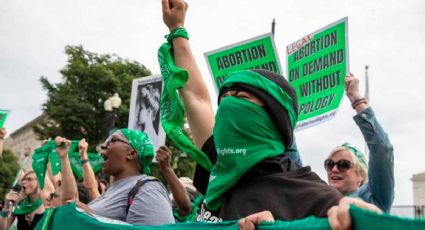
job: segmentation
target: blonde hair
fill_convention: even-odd
[[[353,163],[355,167],[357,175],[362,177],[363,179],[360,183],[359,187],[360,186],[361,186],[367,182],[368,180],[368,171],[367,167],[365,167],[355,155],[355,154],[346,147],[342,146],[338,146],[331,151],[327,158],[328,159],[332,158],[336,153],[343,151],[348,151],[353,157]]]

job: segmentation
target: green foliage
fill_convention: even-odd
[[[34,127],[34,130],[38,135],[41,140],[59,135],[76,140],[83,138],[87,140],[90,145],[90,151],[94,150],[95,146],[103,141],[103,134],[105,119],[105,112],[103,107],[104,101],[111,97],[114,93],[118,93],[122,100],[122,104],[118,111],[118,119],[116,125],[117,128],[127,127],[130,102],[132,80],[141,77],[151,75],[151,72],[143,65],[135,61],[125,60],[115,55],[101,55],[84,50],[82,46],[65,46],[65,52],[68,57],[67,65],[60,72],[62,75],[62,81],[55,84],[50,83],[46,77],[41,77],[40,79],[43,89],[47,91],[47,100],[43,105],[43,110],[50,119]]]
[[[2,157],[0,157],[0,202],[1,204],[4,200],[5,195],[9,192],[13,182],[19,169],[19,165],[16,158],[11,151],[7,150],[4,150],[3,153]]]

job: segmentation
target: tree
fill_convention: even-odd
[[[48,99],[43,105],[43,111],[50,119],[34,127],[34,131],[38,134],[39,138],[44,139],[59,135],[67,137],[69,139],[78,139],[85,138],[90,144],[90,150],[93,150],[97,144],[101,143],[104,139],[103,132],[106,115],[103,107],[104,101],[117,92],[123,101],[118,111],[118,119],[115,127],[127,127],[130,101],[132,80],[141,77],[151,75],[151,72],[143,65],[135,61],[125,60],[115,55],[101,55],[84,50],[82,46],[65,46],[65,52],[68,57],[67,65],[60,72],[63,76],[61,82],[54,84],[50,83],[45,76],[40,78],[43,89],[47,91]]]
[[[7,150],[4,150],[3,155],[0,159],[0,204],[2,204],[4,200],[5,195],[9,192],[13,182],[19,169],[19,165],[16,158],[11,151]]]

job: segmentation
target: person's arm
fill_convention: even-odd
[[[358,114],[353,119],[359,127],[361,131],[369,149],[368,177],[369,181],[359,189],[358,196],[367,201],[377,205],[387,213],[391,207],[394,197],[394,164],[393,147],[385,131],[377,120],[371,106],[370,108],[366,102],[360,104],[354,108]],[[347,91],[347,95],[351,101],[359,100],[360,96],[358,92],[358,80],[351,75],[346,78]]]
[[[90,164],[87,153],[88,145],[89,144],[83,138],[79,143],[79,151],[83,167],[83,182],[84,186],[88,189],[90,199],[93,200],[100,196],[98,189],[98,184],[93,170]]]
[[[7,133],[6,134],[6,130],[5,128],[1,128],[0,131],[0,157],[2,156],[3,150],[3,145],[4,139]]]
[[[78,201],[78,192],[76,182],[74,177],[72,171],[68,157],[68,153],[70,148],[71,142],[65,138],[59,136],[55,138],[56,146],[56,151],[57,151],[61,161],[62,185],[61,183],[62,189],[62,203],[66,203],[70,201]]]
[[[171,153],[169,149],[165,146],[161,146],[156,153],[156,160],[158,161],[159,167],[171,190],[174,199],[178,207],[177,210],[180,216],[187,216],[192,212],[193,208],[187,192],[185,188],[178,178],[173,170],[170,165],[171,161]]]
[[[209,96],[208,89],[203,81],[202,76],[192,53],[188,40],[178,37],[173,40],[173,50],[175,65],[188,71],[189,76],[189,80],[179,92],[185,107],[187,118],[194,142],[197,147],[201,148],[205,141],[211,136],[214,125],[214,114]],[[170,31],[179,27],[184,27],[185,17],[188,4],[181,0],[162,0],[163,19]]]

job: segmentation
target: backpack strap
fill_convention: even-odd
[[[138,191],[140,187],[144,185],[146,183],[152,181],[160,181],[156,178],[152,178],[150,179],[141,179],[136,182],[136,183],[133,187],[128,194],[127,205],[126,211],[126,215],[128,214],[130,206],[131,206]]]

